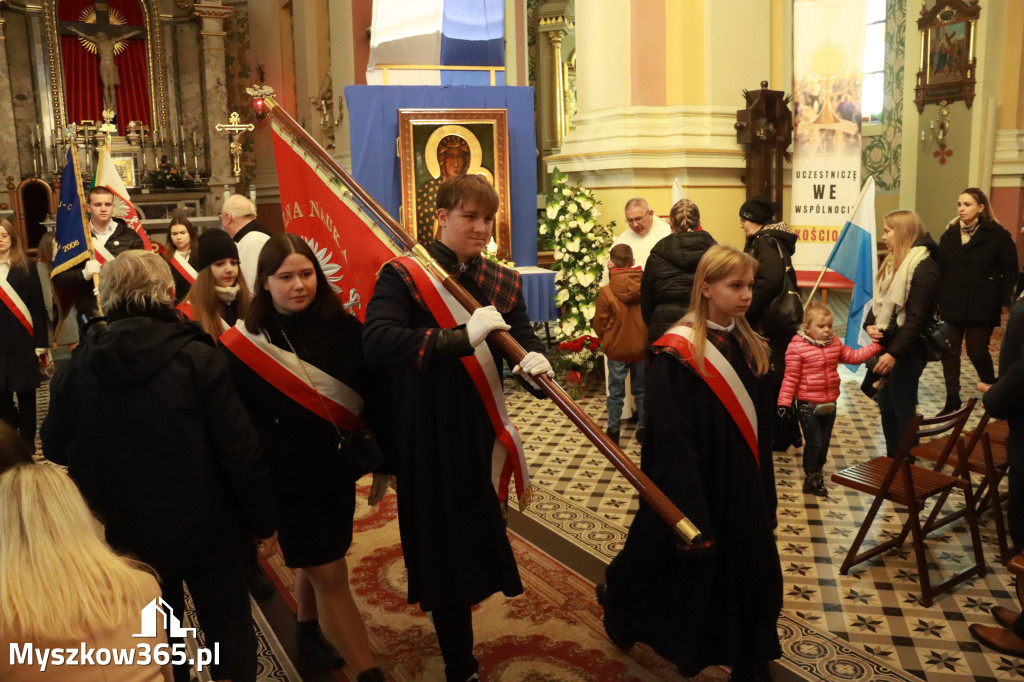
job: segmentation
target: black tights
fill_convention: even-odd
[[[976,370],[980,381],[987,384],[995,383],[994,367],[989,347],[993,326],[973,324],[967,325],[949,323],[948,327],[952,351],[942,357],[942,364],[947,397],[955,397],[959,395],[961,388],[960,384],[961,348],[965,341],[968,356]]]
[[[432,618],[444,662],[446,667],[445,672],[447,682],[463,682],[478,671],[478,663],[473,654],[473,641],[472,614],[470,606],[451,605],[436,607],[432,612]]]
[[[0,392],[0,421],[4,421],[17,430],[19,435],[29,448],[30,452],[34,452],[37,416],[36,415],[36,393],[35,389],[14,392]],[[14,399],[16,395],[18,404],[15,408]]]

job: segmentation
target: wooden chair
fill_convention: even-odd
[[[875,497],[840,569],[840,574],[847,574],[851,567],[895,547],[901,546],[909,533],[912,538],[922,591],[922,605],[931,606],[935,596],[974,576],[985,576],[985,567],[972,488],[969,478],[950,475],[928,468],[916,466],[911,463],[911,452],[919,438],[949,433],[940,453],[947,460],[952,449],[957,449],[960,461],[966,460],[966,452],[960,435],[977,400],[973,399],[957,411],[934,418],[915,417],[892,458],[882,457],[869,460],[835,473],[830,477],[834,482]],[[967,504],[964,513],[971,533],[975,564],[936,585],[931,584],[925,552],[925,532],[921,524],[920,513],[925,501],[955,488],[962,489]],[[907,508],[908,517],[899,535],[864,551],[859,551],[884,499]]]
[[[947,436],[922,444],[912,449],[912,455],[935,462],[934,469],[939,472],[946,466],[952,467],[952,476],[967,477],[973,473],[981,477],[975,493],[975,511],[978,517],[991,508],[995,524],[1000,553],[1000,560],[1004,562],[1010,558],[1010,554],[1001,502],[1005,496],[1000,494],[999,486],[1008,469],[1006,449],[1003,440],[997,440],[1001,435],[1004,440],[1006,435],[996,426],[1005,422],[991,421],[987,410],[982,416],[976,429],[960,435],[966,444],[963,451],[967,454],[966,462],[962,461],[957,450],[947,450],[946,458],[941,457]],[[965,508],[942,516],[938,516],[949,494],[947,490],[940,495],[923,527],[926,534],[961,518],[965,515]]]

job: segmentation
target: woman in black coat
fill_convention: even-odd
[[[34,451],[36,424],[36,390],[40,383],[38,358],[46,355],[48,344],[48,320],[44,306],[41,285],[34,262],[26,257],[19,237],[6,219],[0,219],[0,285],[5,290],[0,298],[0,419],[15,428],[30,450]],[[31,334],[25,323],[31,324]]]
[[[198,244],[199,238],[197,230],[185,216],[174,216],[168,227],[168,235],[166,243],[166,257],[170,266],[175,285],[175,302],[180,303],[188,294],[200,268],[197,267],[199,254]]]
[[[941,317],[950,326],[952,350],[941,360],[947,396],[942,413],[950,412],[960,407],[960,369],[961,347],[965,340],[967,353],[982,383],[991,384],[995,381],[993,362],[988,348],[993,328],[1000,325],[1002,310],[1009,306],[1018,271],[1016,249],[1011,236],[993,217],[987,196],[981,189],[966,188],[958,199],[958,216],[940,237],[938,260],[942,275],[938,304]]]
[[[744,252],[753,256],[758,262],[753,288],[753,296],[746,317],[751,326],[768,340],[771,363],[769,375],[776,399],[780,390],[785,371],[785,352],[799,325],[767,334],[761,325],[765,311],[786,285],[787,265],[795,251],[797,237],[786,222],[773,223],[775,212],[775,204],[765,197],[753,197],[744,203],[740,210],[740,224],[746,236]],[[777,414],[774,419],[773,451],[786,451],[790,446],[799,447],[803,444],[798,422],[790,409]]]
[[[698,263],[708,248],[717,243],[712,236],[700,228],[700,214],[697,205],[688,199],[681,199],[672,206],[669,217],[672,234],[660,240],[651,251],[645,266],[641,282],[641,312],[648,329],[648,345],[653,343],[686,314],[689,307],[694,278]]]
[[[370,385],[362,350],[362,324],[343,310],[309,246],[298,235],[279,233],[263,246],[257,265],[256,293],[245,319],[220,337],[222,346],[226,349],[236,387],[256,426],[263,450],[273,475],[281,518],[277,537],[287,566],[302,570],[311,582],[317,606],[307,627],[316,628],[317,609],[327,637],[335,643],[358,676],[358,682],[384,680],[380,670],[374,665],[366,630],[350,590],[345,556],[352,540],[356,479],[368,470],[356,455],[369,449],[358,446],[374,440],[365,427],[358,426],[363,398]],[[301,393],[274,378],[279,367],[286,367],[284,378],[317,387]],[[252,338],[273,356],[255,351],[264,364],[252,360]],[[342,400],[347,412],[331,406],[333,400]],[[283,366],[265,358],[276,358],[288,364]]]

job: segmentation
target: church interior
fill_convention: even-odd
[[[286,111],[294,150],[300,131],[323,152],[313,175],[328,189],[343,175],[360,191],[337,190],[353,222],[377,220],[363,193],[401,229],[426,246],[434,237],[434,197],[445,178],[463,173],[484,173],[500,197],[490,256],[519,271],[531,321],[554,363],[558,380],[600,431],[608,422],[602,360],[555,362],[563,343],[593,332],[591,301],[569,300],[563,259],[594,249],[575,290],[597,295],[607,246],[632,228],[622,207],[641,196],[660,219],[683,197],[700,206],[700,226],[722,245],[745,247],[737,211],[752,195],[768,196],[797,233],[796,276],[803,300],[820,299],[832,312],[836,337],[846,335],[854,284],[818,273],[847,219],[793,213],[812,184],[797,176],[810,112],[828,108],[831,141],[849,126],[857,144],[853,195],[835,202],[853,204],[864,181],[873,181],[875,243],[882,258],[884,216],[898,209],[914,210],[937,242],[955,216],[962,188],[981,187],[1024,262],[1024,0],[856,0],[864,22],[839,31],[866,36],[855,72],[859,102],[833,102],[802,80],[824,63],[799,55],[801,5],[832,8],[844,2],[796,0],[223,0],[0,0],[0,209],[33,257],[44,234],[55,230],[61,179],[71,149],[87,191],[105,147],[155,249],[170,248],[169,217],[183,212],[201,232],[220,227],[223,202],[232,193],[249,197],[269,232],[316,230],[314,252],[347,223],[317,212],[315,195],[281,171],[288,138],[280,132]],[[975,564],[978,530],[985,567],[931,599],[926,596],[911,540],[844,571],[840,568],[875,497],[830,481],[828,475],[887,454],[877,407],[860,389],[864,373],[840,366],[842,385],[825,473],[828,496],[804,495],[800,447],[774,453],[779,522],[775,532],[783,579],[782,611],[777,626],[783,656],[772,664],[776,680],[1024,680],[1024,659],[983,647],[968,631],[974,623],[991,624],[994,606],[1019,610],[1017,577],[1006,567],[1005,452],[991,498],[972,529],[967,513],[926,535],[925,544],[933,584]],[[529,505],[510,495],[507,527],[526,593],[516,598],[495,595],[474,609],[475,649],[482,680],[683,680],[675,666],[641,643],[626,652],[609,642],[593,587],[622,547],[639,505],[639,492],[554,402],[536,400],[507,374],[503,385],[509,416],[520,432],[533,485]],[[376,658],[388,680],[444,680],[444,663],[428,616],[408,601],[395,491],[371,508],[369,476],[359,481],[348,576]],[[295,645],[295,576],[279,555],[260,560],[274,591],[252,602],[261,680],[356,680],[344,669],[323,667]],[[945,9],[964,13],[969,46],[970,64],[936,65],[932,31],[918,20]],[[476,16],[479,36],[435,26],[403,44],[403,26],[448,3]],[[556,238],[561,186],[597,224],[594,232]],[[941,362],[929,362],[921,377],[917,411],[934,416],[946,400]],[[904,535],[904,504],[884,502],[865,546]],[[627,406],[617,438],[627,460],[641,464],[640,425]],[[337,292],[352,312],[363,314],[374,282],[345,279]],[[69,318],[52,351],[58,371],[78,341]],[[980,378],[964,353],[961,397],[968,400]],[[729,680],[729,669],[713,665],[692,680]],[[49,409],[45,378],[36,405],[40,424]],[[969,501],[954,491],[945,505],[961,512]],[[1004,331],[997,326],[988,344],[997,358]],[[956,68],[963,78],[932,79],[926,74]],[[979,402],[966,428],[975,428],[982,416]],[[419,56],[420,43],[433,45],[434,56]]]

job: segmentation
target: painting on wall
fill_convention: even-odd
[[[500,199],[493,234],[497,247],[497,256],[502,259],[511,259],[511,233],[510,226],[507,109],[399,109],[399,148],[402,194],[402,222],[404,229],[425,246],[435,239],[437,229],[436,200],[438,188],[445,180],[460,174],[478,174],[494,186]]]
[[[919,112],[923,110],[925,104],[942,101],[949,102],[964,100],[967,107],[971,107],[975,95],[976,71],[977,63],[974,42],[976,25],[980,14],[980,8],[975,0],[968,2],[957,0],[941,0],[930,10],[924,10],[918,24],[922,39],[921,63],[917,78],[915,101]]]

